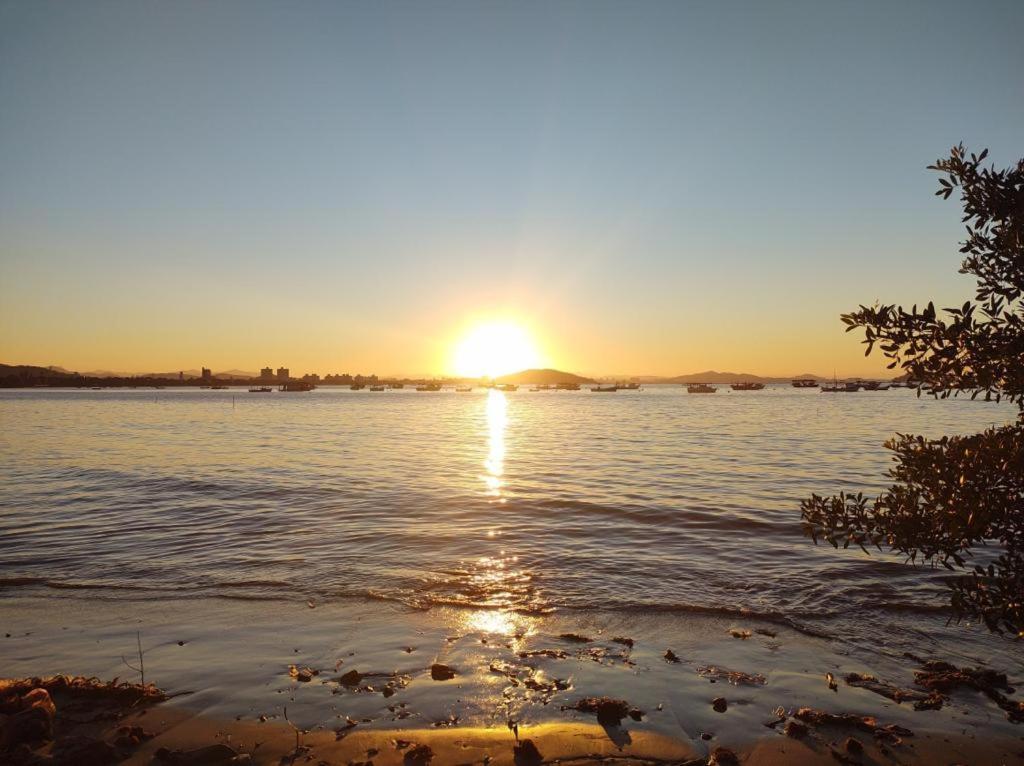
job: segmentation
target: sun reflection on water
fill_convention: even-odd
[[[505,450],[505,431],[508,421],[507,408],[508,404],[504,393],[491,389],[488,394],[486,406],[486,416],[488,431],[488,453],[484,463],[486,473],[483,478],[487,489],[487,494],[497,499],[498,502],[506,502],[502,496]]]

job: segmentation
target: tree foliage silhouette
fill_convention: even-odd
[[[1018,405],[1017,421],[976,434],[929,439],[901,433],[885,444],[894,454],[895,466],[888,472],[893,484],[873,501],[860,493],[825,497],[814,495],[802,502],[803,529],[816,543],[823,539],[834,546],[888,549],[905,555],[909,561],[921,561],[963,572],[952,583],[951,603],[956,619],[979,618],[991,631],[1024,634],[1024,299],[1024,160],[1009,168],[982,167],[988,151],[968,155],[962,143],[929,168],[942,174],[936,194],[946,199],[959,191],[967,234],[960,251],[964,256],[960,272],[977,277],[976,301],[938,311],[930,301],[923,309],[889,305],[864,306],[842,317],[848,331],[863,329],[867,356],[877,346],[890,361],[889,369],[901,369],[918,390],[943,399],[963,393],[995,401],[1008,400]],[[977,563],[978,548],[995,548],[989,564]]]

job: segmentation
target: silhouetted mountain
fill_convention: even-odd
[[[29,377],[48,378],[73,377],[77,374],[59,368],[35,366],[31,365],[14,365],[0,364],[0,377]]]
[[[723,384],[738,382],[781,383],[788,383],[795,377],[804,377],[822,380],[822,376],[806,374],[792,377],[772,377],[760,376],[747,373],[722,372],[711,370],[667,378],[660,381],[666,383],[692,383],[701,382]]]
[[[592,379],[566,372],[550,369],[529,369],[496,378],[495,382],[502,384],[510,383],[517,385],[535,384],[548,385],[554,385],[562,383],[593,383]]]

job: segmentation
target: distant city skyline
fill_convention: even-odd
[[[459,344],[482,323],[505,321],[523,327],[539,365],[593,375],[674,375],[707,369],[789,374],[889,375],[879,354],[865,358],[858,334],[845,334],[838,314],[872,302],[958,306],[973,295],[973,280],[958,275],[959,205],[933,197],[937,177],[924,168],[960,140],[1001,166],[1019,159],[1024,128],[1024,2],[742,2],[376,3],[247,1],[151,3],[0,0],[0,360],[72,369],[176,370],[217,359],[227,369],[285,359],[293,371],[359,369],[383,375],[439,375],[456,371]]]

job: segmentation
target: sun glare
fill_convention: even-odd
[[[466,377],[495,377],[525,369],[539,366],[539,354],[528,332],[521,326],[508,322],[479,325],[470,330],[459,342],[455,350],[453,367],[455,374]]]

